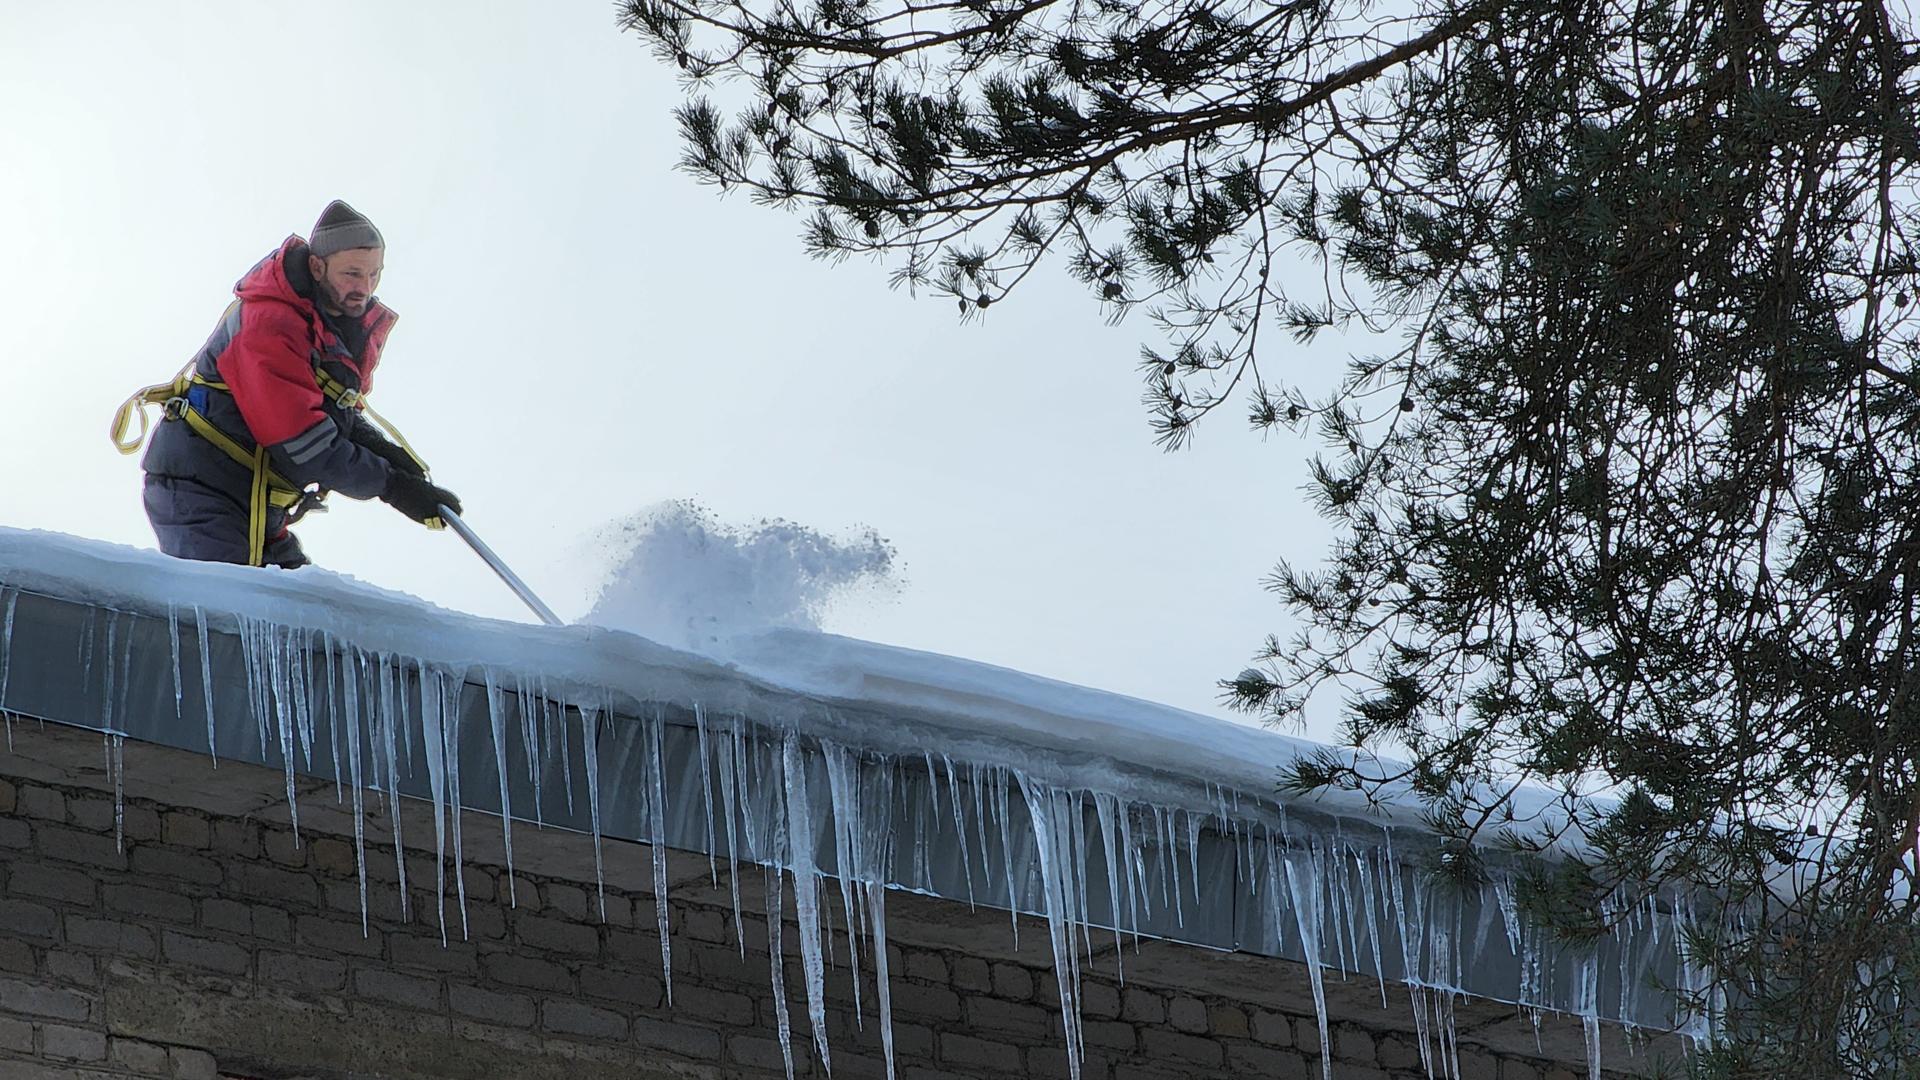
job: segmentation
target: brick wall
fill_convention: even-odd
[[[367,927],[363,935],[354,850],[330,786],[305,792],[299,845],[273,790],[280,775],[233,764],[191,774],[216,809],[187,807],[178,770],[172,792],[138,786],[143,763],[131,760],[117,843],[114,801],[84,765],[7,769],[24,758],[1,751],[0,818],[0,1076],[13,1080],[381,1078],[783,1077],[760,871],[742,871],[743,916],[737,924],[722,863],[716,888],[705,858],[675,854],[669,905],[673,970],[669,1005],[646,849],[609,842],[603,922],[584,837],[517,826],[513,880],[486,848],[498,820],[468,817],[465,934],[451,879],[444,908],[436,897],[433,852],[408,851],[408,915],[403,917],[394,858],[378,809],[369,815]],[[1121,986],[1110,951],[1090,962],[1082,996],[1089,1080],[1172,1080],[1194,1076],[1321,1077],[1319,1035],[1299,966],[1154,943],[1127,945]],[[900,1076],[909,1080],[1069,1075],[1045,923],[1022,921],[1017,948],[1006,915],[895,893],[890,903],[893,1030]],[[1384,1010],[1371,983],[1347,989],[1333,1024],[1334,1076],[1347,1080],[1424,1077],[1404,991]],[[862,940],[860,1017],[856,1018],[845,934],[834,934],[826,1022],[834,1077],[884,1077],[871,961]],[[1561,1052],[1533,1058],[1463,1045],[1460,1075],[1488,1080],[1576,1080],[1564,1039]],[[796,1074],[819,1077],[793,925],[785,925],[785,970]],[[404,834],[432,842],[432,822],[409,804]],[[21,740],[73,740],[50,727]],[[82,739],[70,756],[100,753]]]

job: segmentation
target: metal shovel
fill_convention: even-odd
[[[565,625],[562,621],[545,603],[541,601],[519,577],[511,571],[460,517],[448,507],[440,505],[437,513],[546,624],[552,626]]]

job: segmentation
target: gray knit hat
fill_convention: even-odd
[[[336,199],[327,205],[316,222],[309,240],[309,252],[324,259],[341,251],[359,248],[384,248],[384,239],[372,222],[343,201]]]

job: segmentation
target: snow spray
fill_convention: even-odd
[[[721,523],[708,508],[689,500],[674,500],[651,506],[598,530],[594,545],[607,559],[608,571],[583,622],[632,632],[663,644],[709,654],[724,653],[729,639],[772,629],[819,630],[828,607],[861,594],[874,595],[896,592],[900,584],[895,548],[872,528],[863,526],[840,538],[782,519],[763,519],[744,526]]]

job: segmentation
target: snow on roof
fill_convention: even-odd
[[[1407,984],[1423,1029],[1426,996],[1462,993],[1587,1016],[1591,1041],[1600,1018],[1704,1034],[1703,1023],[1650,984],[1697,985],[1700,976],[1676,953],[1682,900],[1633,914],[1593,951],[1563,950],[1517,910],[1513,875],[1496,860],[1478,888],[1434,877],[1432,843],[1407,809],[1383,817],[1351,793],[1283,802],[1274,793],[1280,765],[1320,746],[1267,731],[985,664],[806,631],[770,630],[732,641],[727,664],[595,626],[539,627],[457,613],[320,568],[284,571],[184,562],[147,551],[60,535],[0,528],[0,706],[64,722],[195,746],[286,768],[291,798],[298,746],[305,768],[345,777],[390,792],[522,818],[542,814],[542,790],[586,784],[592,831],[652,842],[657,860],[669,844],[782,867],[794,874],[812,1002],[817,1009],[818,884],[912,889],[1046,916],[1052,925],[1067,1031],[1077,1030],[1074,946],[1096,926],[1305,961],[1320,1001],[1321,967],[1331,965]],[[65,663],[70,681],[92,679],[98,619],[86,617],[79,648],[57,637],[53,604],[106,611],[106,686],[66,692],[51,669]],[[171,661],[171,704],[113,712],[116,632],[125,698],[136,654],[155,669]],[[401,776],[395,742],[424,748],[431,777]],[[458,779],[477,762],[499,777],[498,792]],[[552,759],[556,713],[562,753],[576,741],[582,766]],[[211,717],[243,709],[251,715],[216,734]],[[246,676],[215,677],[223,657],[238,657]],[[872,932],[884,935],[884,904],[874,906]],[[1174,911],[1153,909],[1170,884]],[[38,646],[38,664],[13,662]]]

